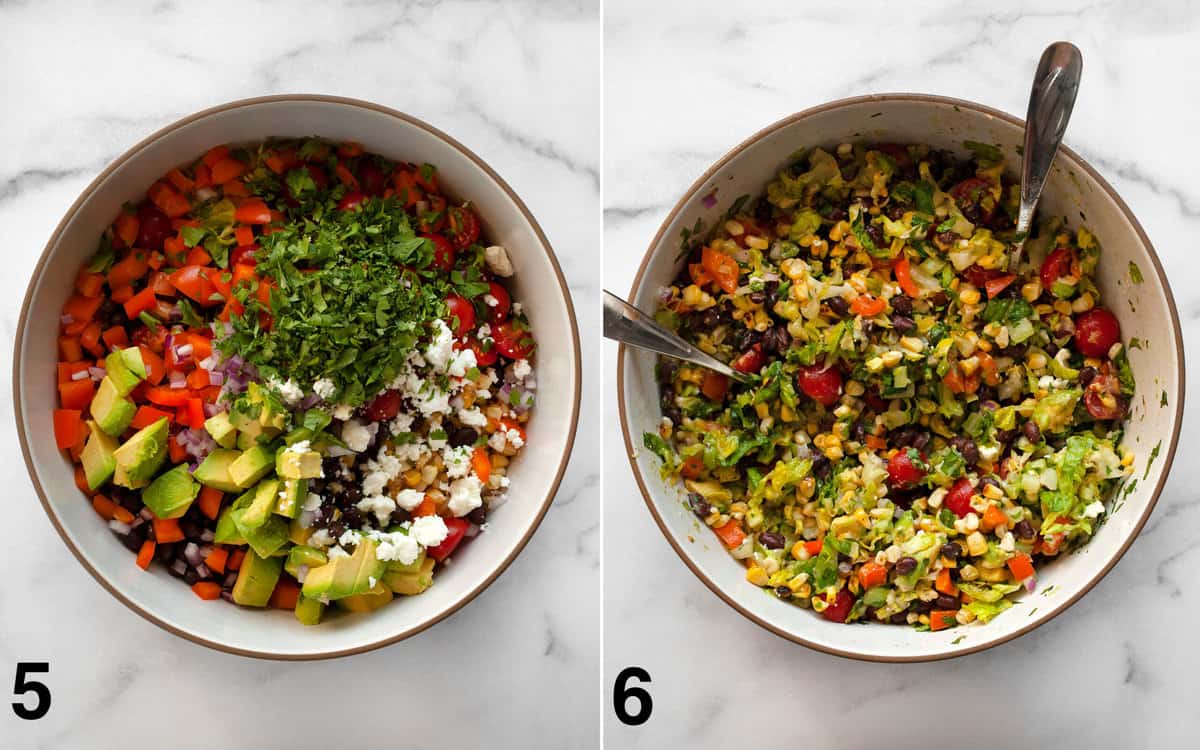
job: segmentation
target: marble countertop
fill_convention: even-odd
[[[76,563],[45,517],[25,472],[13,427],[9,357],[24,287],[44,243],[72,200],[104,166],[147,134],[191,112],[229,100],[271,93],[328,93],[372,100],[426,119],[472,148],[509,181],[538,218],[557,251],[574,296],[582,330],[598,328],[600,45],[597,3],[429,2],[244,2],[90,4],[0,2],[0,142],[0,239],[8,264],[0,279],[0,394],[0,485],[6,487],[0,596],[0,682],[8,693],[16,661],[50,661],[53,704],[47,718],[27,723],[0,708],[0,748],[171,747],[383,747],[596,747],[599,728],[599,461],[593,452],[577,450],[553,507],[525,551],[496,583],[457,615],[416,637],[365,655],[318,663],[283,664],[233,657],[190,644],[142,620],[111,597]],[[593,338],[584,344],[585,404],[579,429],[581,438],[597,430],[600,348]]]
[[[1171,278],[1189,348],[1199,334],[1200,292],[1188,278],[1198,269],[1193,232],[1200,231],[1200,186],[1193,184],[1195,160],[1189,154],[1200,124],[1200,108],[1189,93],[1200,78],[1195,62],[1200,36],[1200,9],[1188,3],[1076,2],[845,4],[756,3],[699,5],[685,0],[648,4],[628,0],[605,0],[605,287],[627,293],[642,254],[676,199],[712,162],[751,133],[788,114],[838,97],[894,91],[930,92],[977,100],[1019,115],[1024,112],[1031,74],[1043,47],[1056,39],[1071,39],[1084,51],[1084,83],[1066,139],[1116,187],[1147,229]],[[1083,601],[1030,635],[977,655],[934,664],[885,665],[857,662],[808,651],[755,626],[713,595],[677,558],[647,513],[629,469],[615,418],[605,422],[605,685],[625,666],[639,665],[651,672],[654,714],[642,727],[624,727],[605,711],[606,745],[616,748],[783,746],[826,747],[935,746],[950,742],[968,746],[1193,747],[1200,720],[1191,697],[1200,660],[1192,617],[1200,616],[1200,589],[1187,573],[1199,558],[1200,504],[1194,496],[1200,465],[1188,458],[1200,445],[1191,421],[1198,405],[1193,397],[1173,472],[1153,517],[1123,561]],[[615,414],[616,346],[605,343],[605,410]]]

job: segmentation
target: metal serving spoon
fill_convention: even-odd
[[[1010,251],[1008,267],[1010,273],[1015,272],[1021,262],[1024,243],[1030,232],[1036,206],[1069,120],[1080,84],[1083,59],[1078,48],[1067,42],[1054,42],[1043,52],[1035,74],[1028,106],[1024,135],[1019,212],[1014,243]]]
[[[610,292],[604,290],[604,336],[613,340],[696,364],[724,375],[737,382],[745,383],[750,382],[749,376],[735,370],[708,354],[700,350],[677,335],[657,324],[651,315],[647,315]]]

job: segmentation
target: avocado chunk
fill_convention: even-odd
[[[224,509],[219,516],[214,534],[214,542],[219,543],[237,545],[245,545],[247,541],[238,528],[234,520],[234,514],[247,508],[253,501],[255,490],[250,490],[241,495],[231,504]]]
[[[308,494],[307,490],[308,484],[307,480],[301,479],[284,479],[275,508],[275,513],[290,519],[297,518],[300,514],[302,505]]]
[[[245,489],[234,482],[230,475],[230,467],[235,460],[241,456],[241,452],[234,450],[219,448],[211,452],[198,467],[194,474],[195,479],[205,485],[224,492],[235,493]]]
[[[326,564],[310,570],[304,583],[303,590],[304,595],[313,598],[324,596],[331,600],[335,600],[361,593],[371,588],[384,571],[385,563],[376,558],[376,542],[361,537],[353,555],[333,558]]]
[[[374,586],[362,593],[337,600],[337,605],[344,610],[354,612],[371,612],[389,603],[393,598],[393,591],[381,582],[377,581]]]
[[[241,489],[247,489],[264,477],[272,470],[274,463],[272,454],[260,445],[256,445],[240,454],[229,466],[229,476],[236,488]]]
[[[97,423],[103,431],[112,436],[120,436],[130,425],[136,412],[136,406],[133,402],[122,395],[112,379],[107,374],[101,381],[100,386],[91,404],[91,413]]]
[[[239,446],[245,440],[247,444],[253,444],[260,437],[273,438],[282,432],[287,423],[287,413],[273,406],[273,401],[257,383],[251,383],[246,393],[235,407],[231,416],[231,422],[239,432]]]
[[[314,527],[311,525],[307,527],[302,526],[299,517],[290,520],[289,526],[289,540],[296,545],[306,545],[314,532]]]
[[[263,525],[253,528],[248,528],[238,525],[239,513],[235,512],[232,516],[234,523],[245,538],[248,545],[261,556],[273,556],[288,544],[288,525],[286,520],[278,516],[272,515]]]
[[[280,484],[279,480],[273,479],[267,479],[260,482],[253,490],[254,495],[250,504],[241,512],[240,516],[235,516],[238,527],[244,534],[249,530],[256,529],[262,526],[271,514],[277,502]]]
[[[167,455],[168,421],[165,416],[135,433],[114,451],[115,467],[113,480],[115,484],[132,489],[139,489],[149,484],[150,480],[162,465]]]
[[[319,624],[324,612],[326,605],[322,602],[318,600],[305,597],[300,597],[295,608],[295,614],[297,619],[304,625],[315,625]]]
[[[119,445],[118,441],[104,432],[94,421],[88,420],[90,434],[81,455],[82,464],[89,488],[94,490],[106,483],[113,475],[116,465],[114,454]]]
[[[294,577],[298,578],[299,569],[304,566],[311,569],[325,565],[328,561],[326,554],[321,550],[305,545],[298,545],[290,548],[285,565],[285,570]]]
[[[106,357],[105,365],[107,377],[111,378],[119,396],[127,396],[147,375],[140,351],[136,346],[123,349],[115,350]]]
[[[308,441],[301,441],[277,451],[275,463],[276,473],[286,479],[305,479],[318,478],[323,475],[321,454],[316,451],[310,450]]]
[[[235,603],[245,606],[266,607],[282,573],[283,559],[258,555],[253,549],[246,553],[232,592]]]
[[[227,413],[221,412],[207,419],[204,424],[206,430],[221,448],[231,449],[237,445],[237,432]]]
[[[199,493],[200,487],[193,479],[186,464],[180,464],[158,476],[142,493],[142,500],[145,506],[160,519],[177,518],[183,516]]]
[[[384,574],[382,581],[393,593],[401,595],[416,595],[421,593],[432,585],[433,569],[436,564],[434,558],[424,558],[421,562],[417,571],[387,570]]]

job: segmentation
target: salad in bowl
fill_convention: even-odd
[[[59,322],[55,441],[76,464],[76,485],[140,568],[161,565],[203,599],[288,609],[304,624],[319,624],[329,605],[354,612],[375,610],[399,595],[421,595],[469,538],[486,531],[488,515],[505,501],[508,463],[523,449],[536,387],[533,332],[506,283],[515,270],[504,246],[485,243],[473,205],[442,195],[435,165],[392,162],[353,143],[304,138],[219,146],[163,175],[140,200],[126,205],[100,238],[98,251],[79,271]]]

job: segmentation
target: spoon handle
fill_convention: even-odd
[[[652,318],[605,289],[604,294],[604,336],[616,341],[694,363],[722,374],[738,382],[746,383],[750,380],[744,374],[734,370],[715,358],[698,349],[677,335],[658,325]]]
[[[1035,209],[1069,120],[1079,88],[1082,69],[1082,57],[1079,49],[1069,42],[1054,42],[1043,52],[1034,77],[1026,118],[1019,211],[1017,225],[1017,239],[1010,258],[1009,268],[1015,270],[1020,262],[1024,239],[1030,232]]]

